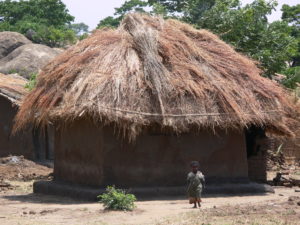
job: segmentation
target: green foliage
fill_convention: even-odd
[[[136,197],[132,194],[127,194],[124,190],[118,189],[117,189],[113,186],[108,186],[106,189],[106,193],[102,194],[97,197],[101,200],[99,202],[103,203],[105,208],[105,209],[118,210],[130,211],[134,209],[134,202],[136,201]]]
[[[147,11],[144,8],[149,5],[148,4],[147,1],[139,0],[129,0],[124,2],[121,7],[115,8],[115,10],[114,17],[111,16],[107,17],[100,21],[98,25],[97,24],[97,28],[109,27],[114,28],[112,27],[117,27],[122,19],[123,19],[124,15],[131,12],[140,12],[142,13]]]
[[[30,76],[29,82],[25,85],[25,88],[29,90],[30,91],[34,89],[36,85],[37,81],[37,75],[39,74],[35,73],[32,73]]]
[[[7,74],[14,74],[19,72],[15,69],[10,69],[12,70],[9,70]]]
[[[146,12],[145,7],[148,6],[148,2],[143,0],[128,0],[130,1],[125,1],[125,2],[121,7],[117,8],[115,8],[115,15],[119,15],[122,16],[126,14],[126,13],[133,12]]]
[[[294,6],[290,6],[285,4],[282,7],[282,19],[286,20],[290,23],[293,23],[295,25],[300,25],[300,4]]]
[[[297,49],[297,53],[293,56],[292,60],[292,66],[300,66],[300,4],[299,4],[295,6],[293,6],[283,5],[282,10],[283,14],[282,15],[282,19],[290,24],[292,29],[292,36],[297,40],[298,44]]]
[[[97,26],[98,30],[100,28],[107,27],[111,28],[118,27],[120,23],[121,19],[121,17],[113,18],[115,17],[110,16],[108,17],[107,17],[100,21],[98,25]]]
[[[182,8],[183,15],[184,15],[182,19],[186,22],[193,24],[197,24],[199,23],[206,12],[212,9],[212,7],[216,4],[216,0],[189,0],[186,5]],[[225,5],[230,3],[226,0],[224,1],[222,1]],[[230,4],[237,4],[235,3],[239,1],[234,1]]]
[[[286,76],[286,80],[285,78],[282,82],[282,84],[289,88],[294,89],[296,89],[300,84],[300,66],[296,67],[292,67],[287,69],[288,70],[283,71],[283,74],[287,75]]]
[[[80,40],[80,41],[85,39],[90,35],[87,33],[85,33],[81,35],[77,38]]]
[[[89,30],[89,26],[84,23],[72,23],[74,24],[70,24],[69,27],[72,31],[73,30],[78,38],[83,36],[84,35],[88,34]]]
[[[60,0],[22,0],[18,1],[8,0],[0,1],[0,14],[1,16],[0,31],[12,31],[19,32],[27,36],[31,40],[36,43],[45,44],[51,47],[59,47],[73,43],[76,37],[74,31],[67,26],[74,20],[74,17],[70,15],[64,3]]]
[[[159,3],[154,3],[152,6],[152,13],[156,15],[161,15],[165,17],[170,17],[168,16],[168,12],[166,8],[166,7]]]
[[[265,71],[265,75],[270,76],[276,72],[286,69],[287,65],[286,62],[290,60],[292,56],[296,53],[296,41],[291,35],[291,29],[285,21],[278,21],[271,23],[268,22],[267,17],[273,10],[277,3],[273,1],[256,0],[252,3],[242,7],[239,0],[216,0],[215,4],[211,9],[204,12],[203,17],[196,23],[196,27],[208,29],[219,35],[225,41],[233,45],[236,49],[261,62],[261,66]]]
[[[159,4],[163,6],[167,10],[169,14],[180,13],[181,13],[186,6],[191,5],[188,3],[192,2],[189,0],[148,0],[149,5]],[[211,1],[209,0],[208,0],[206,1]]]
[[[52,47],[62,47],[68,45],[66,44],[71,44],[75,43],[76,39],[74,31],[70,29],[63,30],[61,29],[57,29],[56,27],[52,26],[48,27],[44,26],[40,26],[35,30],[37,31],[33,34],[31,39],[36,43],[44,44],[49,46]]]
[[[0,1],[0,14],[3,21],[6,21],[13,25],[22,20],[29,20],[36,23],[41,23],[50,26],[56,26],[54,27],[63,26],[69,23],[74,20],[74,17],[69,14],[67,9],[64,3],[60,0],[24,0],[16,1],[10,0]]]

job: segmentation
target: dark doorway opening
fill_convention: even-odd
[[[264,147],[267,137],[264,130],[262,128],[258,128],[258,127],[253,126],[248,129],[247,129],[245,133],[246,139],[247,157],[256,156],[264,151]]]
[[[245,131],[246,143],[247,152],[248,166],[248,173],[249,179],[254,181],[265,182],[267,178],[267,164],[266,155],[268,139],[265,133],[264,129],[257,127],[253,126],[251,127]]]
[[[53,160],[54,158],[53,142],[52,127],[47,127],[43,129],[37,128],[36,128],[32,130],[32,134],[34,147],[34,156],[36,160]]]

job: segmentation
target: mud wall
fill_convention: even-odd
[[[18,108],[9,101],[0,95],[0,157],[4,157],[10,155],[22,155],[28,158],[33,158],[33,152],[32,135],[30,131],[20,134],[13,136],[11,134],[13,124],[13,120],[15,116]]]
[[[262,182],[266,182],[267,180],[267,163],[266,152],[264,151],[265,152],[260,152],[258,155],[252,156],[248,158],[248,172],[249,178],[251,181]]]
[[[269,143],[270,141],[270,150],[274,151],[272,152],[277,152],[281,145],[281,150],[286,160],[293,162],[300,163],[300,128],[299,128],[294,131],[296,135],[294,138],[285,138],[283,141],[282,139],[270,138]]]
[[[71,125],[62,129],[57,129],[55,137],[55,163],[54,176],[57,181],[66,181],[81,184],[103,186],[114,184],[121,187],[181,186],[186,184],[186,175],[189,171],[189,162],[193,160],[199,160],[201,165],[200,168],[209,180],[228,181],[243,179],[248,177],[247,159],[244,134],[233,131],[219,131],[217,136],[208,131],[203,131],[196,134],[184,134],[179,136],[152,132],[146,132],[137,138],[136,142],[130,144],[125,140],[121,140],[114,135],[113,129],[109,127],[98,128],[90,122],[82,120],[75,122]]]

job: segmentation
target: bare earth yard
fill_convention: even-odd
[[[277,188],[275,194],[271,194],[259,196],[238,196],[208,197],[204,198],[202,209],[192,209],[186,200],[179,200],[175,199],[169,200],[140,201],[136,203],[136,209],[132,212],[123,212],[105,211],[101,205],[97,203],[85,203],[57,197],[40,195],[28,194],[30,188],[24,188],[16,191],[3,194],[0,195],[0,224],[10,225],[19,224],[25,225],[46,224],[142,224],[151,224],[155,225],[176,224],[189,224],[187,225],[205,224],[300,224],[300,205],[300,193],[291,188]],[[28,193],[20,194],[23,190]],[[20,183],[14,183],[20,186]],[[30,182],[26,184],[30,186]]]
[[[153,225],[164,225],[168,224],[181,225],[210,225],[248,224],[256,225],[265,224],[300,224],[300,192],[296,192],[297,188],[289,188],[279,187],[275,189],[275,194],[244,196],[206,196],[203,200],[202,209],[192,209],[185,199],[156,200],[150,201],[137,201],[135,210],[131,212],[126,212],[108,211],[104,210],[101,204],[80,202],[65,198],[50,196],[32,194],[32,186],[33,180],[28,178],[33,178],[37,179],[42,177],[47,178],[52,169],[44,167],[43,170],[38,164],[36,170],[29,172],[29,174],[21,173],[27,169],[18,170],[18,177],[5,175],[4,167],[0,165],[0,225],[24,225],[85,224],[110,224],[114,225],[131,224],[142,225],[146,224]],[[33,165],[28,165],[32,170]],[[42,171],[40,175],[38,171]]]

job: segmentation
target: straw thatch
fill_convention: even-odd
[[[238,53],[230,46],[222,41],[215,35],[205,30],[196,30],[191,26],[175,20],[163,20],[162,18],[136,14],[130,14],[123,21],[119,28],[115,30],[106,29],[98,30],[89,37],[66,51],[44,68],[39,76],[37,87],[27,97],[17,116],[16,129],[23,127],[32,122],[36,124],[44,123],[50,120],[71,121],[80,117],[89,117],[102,124],[112,122],[119,128],[134,137],[141,131],[144,126],[155,124],[163,128],[167,128],[179,133],[188,131],[191,127],[204,128],[236,128],[240,129],[252,125],[260,126],[280,134],[288,134],[289,130],[285,123],[292,109],[286,97],[285,91],[273,81],[260,76],[261,71],[257,67],[253,61]]]
[[[11,74],[7,75],[3,74],[0,73],[0,96],[1,96],[7,99],[11,102],[16,105],[19,105],[20,101],[28,92],[25,88],[25,84],[29,81],[24,78],[16,74]]]

